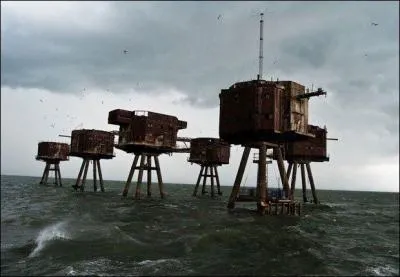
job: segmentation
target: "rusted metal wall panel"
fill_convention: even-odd
[[[308,99],[297,99],[296,96],[305,93],[305,87],[302,85],[292,81],[279,81],[279,84],[284,87],[284,91],[281,95],[281,120],[282,118],[281,127],[281,131],[294,131],[302,133],[307,133],[308,117]]]
[[[186,128],[187,122],[178,120],[175,116],[173,116],[147,111],[133,111],[132,114],[129,125],[120,125],[119,138],[119,147],[123,147],[129,145],[133,147],[135,144],[150,147],[174,148],[176,146],[177,134],[178,130]]]
[[[68,160],[69,152],[69,145],[65,143],[51,142],[41,142],[38,144],[38,148],[37,159],[45,159],[64,160]]]
[[[129,124],[133,115],[133,112],[131,111],[124,110],[120,109],[116,109],[109,112],[108,121],[109,124],[120,125],[124,125]]]
[[[196,138],[191,140],[190,155],[188,161],[201,164],[213,164],[217,165],[224,164],[228,164],[230,156],[230,145],[222,140],[214,138]]]
[[[109,156],[113,156],[114,152],[114,134],[110,132],[98,130],[93,130],[84,129],[80,130],[73,130],[71,134],[71,156],[80,156],[89,154],[92,155]]]
[[[258,137],[260,140],[268,138],[268,133],[275,133],[280,131],[280,104],[281,100],[279,96],[281,92],[281,88],[274,82],[260,81],[248,81],[250,82],[237,83],[229,88],[221,90],[220,96],[220,122],[219,126],[220,138],[230,141],[236,137],[244,137],[249,136]]]
[[[316,138],[309,138],[303,141],[285,143],[284,148],[284,159],[288,160],[323,161],[328,160],[327,153],[327,149],[326,138],[327,130],[313,125],[308,125],[307,132],[314,134]],[[274,159],[278,158],[274,154]]]

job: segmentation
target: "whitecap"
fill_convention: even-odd
[[[159,259],[157,260],[146,260],[139,262],[138,261],[138,265],[147,266],[154,266],[163,263],[167,262],[171,262],[180,263],[179,260],[173,259]]]
[[[391,275],[398,276],[399,272],[399,271],[393,268],[388,265],[383,266],[371,267],[367,268],[367,271],[372,273],[376,275],[377,276],[386,276]]]
[[[45,246],[49,241],[59,239],[70,239],[70,238],[69,234],[65,231],[65,226],[67,222],[63,221],[46,227],[42,230],[40,232],[38,236],[35,241],[37,246],[36,247],[29,256],[31,259],[31,257],[35,257]]]

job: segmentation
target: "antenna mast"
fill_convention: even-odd
[[[259,57],[259,69],[258,80],[262,79],[263,63],[263,15],[265,14],[261,13],[260,14],[260,18],[261,16],[260,23],[260,40]]]

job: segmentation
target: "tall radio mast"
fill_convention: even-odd
[[[258,80],[262,79],[263,63],[263,15],[265,14],[261,13],[260,16],[261,17],[260,22],[260,40],[259,57],[259,69]]]

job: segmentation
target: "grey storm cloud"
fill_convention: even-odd
[[[111,2],[104,13],[98,16],[101,28],[70,28],[68,23],[53,28],[39,23],[33,24],[4,12],[9,28],[2,30],[1,79],[2,86],[48,89],[55,92],[77,93],[83,89],[92,87],[124,93],[131,89],[147,91],[153,88],[175,88],[186,94],[185,102],[202,107],[214,107],[218,105],[218,92],[235,82],[255,78],[258,70],[258,11],[265,11],[265,34],[264,57],[265,79],[272,73],[276,77],[310,83],[316,81],[340,96],[340,101],[345,105],[357,101],[363,104],[382,96],[375,95],[373,89],[377,82],[382,95],[385,89],[398,90],[398,16],[395,8],[399,3],[353,2],[191,2]],[[371,26],[371,21],[378,21],[378,26]],[[376,81],[377,73],[385,76]]]
[[[94,32],[89,29],[68,28],[68,22],[57,29],[35,24],[31,25],[20,19],[8,15],[9,28],[2,31],[2,85],[13,87],[42,88],[58,92],[78,92],[84,87],[110,89],[114,92],[125,92],[130,89],[177,88],[187,95],[186,101],[192,104],[208,107],[218,105],[218,91],[237,81],[253,78],[257,75],[258,35],[258,11],[265,10],[265,72],[275,71],[287,77],[298,72],[308,72],[311,76],[315,70],[326,70],[342,81],[367,72],[359,82],[364,89],[373,79],[373,68],[368,71],[365,66],[346,53],[349,49],[357,53],[360,59],[364,58],[364,46],[367,52],[370,44],[375,45],[380,38],[385,38],[394,43],[398,40],[398,28],[386,13],[395,13],[389,4],[322,3],[318,2],[292,3],[190,2],[116,2],[110,4],[104,16],[99,19],[105,27]],[[370,54],[369,59],[385,60],[398,58],[398,44],[397,48]],[[367,13],[379,15],[379,27],[370,26],[371,18],[365,17],[360,20],[355,12],[363,8]],[[364,34],[356,42],[348,31],[357,29]],[[286,29],[291,29],[289,37],[282,35]],[[347,44],[349,40],[353,42],[352,48]],[[352,73],[345,69],[351,67]],[[339,12],[345,16],[339,17]]]

